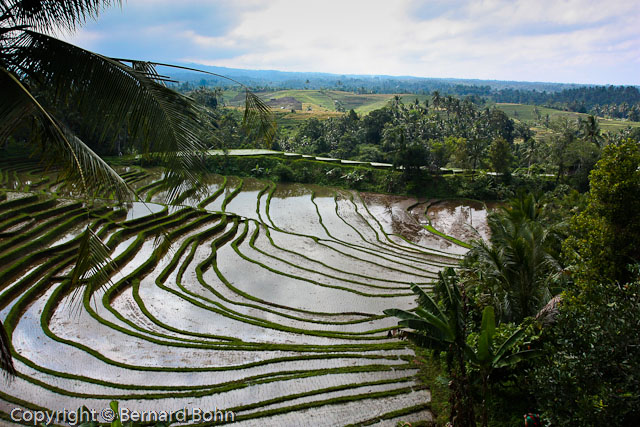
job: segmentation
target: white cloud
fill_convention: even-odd
[[[594,0],[446,0],[417,1],[413,0],[313,0],[257,0],[240,2],[193,0],[180,2],[141,0],[130,0],[122,7],[125,15],[130,5],[135,13],[147,12],[144,19],[148,28],[138,30],[147,43],[153,33],[167,40],[179,41],[184,48],[166,52],[174,61],[187,60],[224,66],[258,69],[263,68],[297,71],[480,78],[520,80],[572,81],[602,83],[640,83],[639,74],[630,72],[639,61],[640,9],[635,1],[611,0],[605,4]],[[94,44],[104,41],[96,29],[75,36]],[[154,10],[162,11],[169,8],[173,14],[157,12],[162,22],[151,23]],[[206,25],[211,19],[217,19],[216,24]],[[168,15],[177,15],[172,23]]]

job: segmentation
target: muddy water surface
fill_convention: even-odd
[[[483,202],[467,200],[447,200],[437,202],[430,205],[427,211],[427,215],[433,227],[442,232],[467,242],[476,239],[488,240],[490,236],[490,232],[487,223],[487,213],[499,206],[499,203],[493,202]]]

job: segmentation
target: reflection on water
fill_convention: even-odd
[[[257,420],[262,425],[294,425],[292,418],[309,416],[293,406],[306,401],[295,394],[316,391],[318,401],[336,396],[322,390],[344,384],[359,386],[337,391],[349,397],[354,390],[384,390],[408,385],[402,377],[415,371],[378,369],[406,362],[396,356],[413,354],[409,348],[382,348],[375,344],[386,343],[386,328],[395,326],[395,318],[379,316],[387,308],[415,308],[415,296],[407,289],[412,282],[427,288],[442,267],[453,264],[466,249],[425,230],[429,220],[441,231],[467,241],[466,228],[486,231],[486,211],[483,204],[464,201],[438,202],[425,211],[430,202],[409,197],[374,194],[306,184],[277,184],[251,178],[229,177],[216,201],[207,200],[207,210],[224,210],[244,218],[229,216],[225,225],[218,216],[186,208],[184,222],[173,216],[176,233],[168,247],[156,252],[157,221],[122,224],[120,216],[101,236],[105,242],[122,230],[126,231],[109,255],[116,260],[131,247],[136,252],[122,259],[112,280],[121,287],[104,300],[106,288],[97,290],[89,305],[80,305],[73,319],[67,296],[51,307],[51,335],[42,331],[42,312],[60,282],[50,283],[21,310],[12,338],[16,351],[36,367],[49,369],[51,374],[18,364],[22,376],[10,385],[9,395],[50,408],[108,405],[109,400],[126,400],[128,405],[168,409],[193,405],[215,405],[231,407],[282,398],[282,405],[293,410],[281,419]],[[389,412],[423,403],[426,397],[407,393],[383,400],[353,402],[353,408],[336,403],[330,411],[349,414],[354,424],[371,418],[372,410]],[[129,205],[126,220],[134,220],[156,213],[170,215],[188,206],[197,207],[204,198],[195,195],[177,200],[181,206],[137,202]],[[159,200],[166,189],[153,184],[164,176],[156,171],[135,182],[143,197],[153,192]],[[212,194],[223,187],[224,178],[213,174],[201,183]],[[359,371],[317,374],[312,370],[357,367]],[[84,225],[80,224],[58,237],[58,244],[72,238]],[[305,370],[314,375],[291,379],[282,374]],[[0,320],[5,320],[15,301],[9,301],[0,311]],[[24,378],[38,380],[67,391],[61,393]],[[232,381],[247,387],[213,390]],[[206,396],[193,396],[191,387],[202,387]],[[266,382],[249,384],[247,378],[263,376]],[[158,396],[145,400],[134,395],[152,392]],[[91,394],[91,398],[75,398],[76,390]],[[121,170],[135,181],[135,168]],[[370,385],[388,377],[399,382]],[[55,274],[62,280],[69,271]],[[140,385],[158,388],[135,390]],[[28,275],[38,264],[29,265]],[[143,230],[151,230],[138,241]],[[184,388],[190,393],[173,393]]]
[[[487,222],[487,213],[496,208],[500,204],[495,202],[490,202],[484,203],[476,201],[466,200],[448,200],[434,203],[428,207],[427,215],[433,227],[442,232],[464,241],[469,241],[481,238],[484,240],[488,240],[490,236],[490,231]]]
[[[167,208],[163,205],[154,203],[132,202],[131,206],[128,210],[127,214],[126,221],[128,221],[136,219],[159,212]]]

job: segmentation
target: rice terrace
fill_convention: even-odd
[[[208,180],[208,197],[199,200],[186,191],[175,206],[164,205],[163,173],[153,168],[121,167],[117,171],[136,191],[141,201],[119,207],[106,200],[89,205],[73,196],[65,182],[33,160],[9,158],[2,159],[0,205],[0,316],[12,344],[17,376],[0,391],[0,414],[7,424],[11,410],[74,411],[83,406],[99,412],[113,401],[132,411],[178,411],[185,408],[230,412],[235,425],[395,425],[397,421],[430,420],[430,390],[418,381],[410,343],[396,339],[397,319],[381,314],[389,307],[411,309],[417,305],[409,283],[417,283],[426,289],[443,267],[455,265],[467,249],[453,241],[474,236],[467,224],[470,219],[479,233],[487,233],[484,207],[451,200],[442,206],[416,199],[303,184],[291,184],[211,174]],[[87,223],[107,245],[117,269],[103,286],[84,285],[72,291],[69,275]],[[455,237],[452,241],[426,230],[427,223]]]
[[[0,0],[0,427],[160,427],[233,425],[250,427],[446,427],[637,426],[640,413],[640,99],[638,1],[616,0],[607,9],[597,0],[490,1],[272,0],[255,1],[149,0]]]

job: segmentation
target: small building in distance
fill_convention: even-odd
[[[296,110],[302,110],[302,102],[293,97],[284,97],[280,98],[272,98],[265,103],[270,107],[275,109]]]

